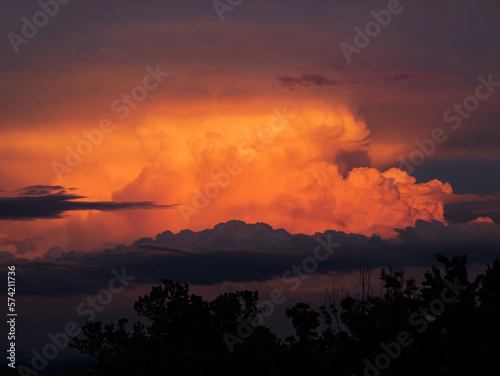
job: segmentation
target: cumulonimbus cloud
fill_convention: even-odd
[[[429,221],[445,221],[442,196],[453,193],[449,183],[434,180],[422,183],[396,168],[383,171],[370,167],[370,158],[367,152],[370,146],[370,131],[367,124],[343,104],[327,104],[314,101],[295,101],[287,106],[286,112],[295,115],[284,122],[278,119],[273,123],[274,110],[266,103],[241,103],[237,113],[233,108],[224,106],[201,110],[187,118],[168,114],[176,120],[168,122],[152,116],[137,131],[145,156],[150,162],[135,179],[113,195],[114,200],[131,201],[146,194],[157,202],[174,202],[184,204],[185,211],[165,211],[158,214],[158,220],[176,231],[183,228],[198,230],[211,227],[220,222],[236,219],[252,222],[264,222],[291,232],[313,233],[330,229],[367,235],[377,234],[384,237],[396,236],[394,229],[413,225],[419,219]],[[230,168],[238,173],[228,175],[228,163],[238,168]],[[271,124],[281,127],[279,131],[273,131]]]

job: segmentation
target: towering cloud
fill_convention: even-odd
[[[365,122],[355,116],[347,106],[340,104],[327,104],[314,101],[293,102],[286,106],[273,107],[268,103],[254,101],[246,104],[239,103],[237,111],[228,103],[215,105],[210,108],[198,108],[186,117],[169,112],[169,121],[151,117],[137,131],[144,154],[151,162],[135,180],[114,195],[115,200],[134,200],[146,194],[158,202],[179,203],[178,211],[161,212],[161,218],[171,229],[184,228],[201,229],[213,226],[218,222],[237,219],[253,222],[262,221],[289,231],[311,233],[332,229],[363,234],[369,236],[373,234],[389,237],[396,235],[393,229],[414,225],[418,219],[444,221],[442,196],[453,193],[450,185],[436,180],[416,185],[416,179],[397,169],[382,171],[369,167],[370,132]]]

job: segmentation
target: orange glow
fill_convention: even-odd
[[[166,230],[177,232],[183,229],[202,230],[235,218],[249,223],[262,222],[295,233],[312,233],[331,229],[368,235],[377,234],[385,238],[395,236],[394,229],[413,225],[418,219],[443,221],[443,201],[450,197],[451,187],[436,180],[423,184],[415,184],[415,179],[396,169],[381,171],[373,167],[346,168],[343,159],[346,154],[364,153],[369,158],[356,164],[363,166],[377,166],[376,160],[390,160],[390,156],[400,154],[401,144],[386,144],[381,148],[371,144],[369,126],[361,119],[357,118],[343,100],[333,98],[327,102],[295,97],[275,95],[251,100],[231,99],[178,101],[153,100],[123,122],[111,117],[117,126],[71,173],[65,174],[62,183],[56,176],[51,165],[53,161],[64,162],[68,145],[74,148],[83,137],[82,130],[97,128],[99,118],[110,114],[98,113],[95,122],[77,122],[44,126],[44,142],[19,130],[4,131],[6,146],[2,151],[4,158],[0,168],[3,172],[5,188],[11,190],[41,182],[78,188],[78,193],[87,196],[88,200],[153,201],[162,204],[181,204],[174,209],[109,212],[69,212],[61,220],[5,222],[2,232],[31,239],[42,253],[55,244],[66,249],[90,250],[97,247],[130,242],[142,236],[152,236]],[[31,165],[25,161],[35,158],[38,163]],[[10,160],[9,155],[20,156]],[[206,188],[211,198],[205,195]]]
[[[340,152],[366,152],[370,144],[368,126],[343,105],[327,105],[315,102],[289,102],[284,112],[282,104],[255,102],[235,106],[218,104],[203,108],[194,106],[188,117],[183,108],[164,114],[160,111],[149,116],[137,130],[143,154],[149,163],[132,182],[114,194],[114,200],[139,200],[145,197],[160,203],[182,204],[177,210],[149,213],[146,221],[150,227],[159,222],[166,228],[176,231],[185,228],[200,230],[231,219],[238,219],[250,222],[266,222],[276,228],[284,228],[291,232],[311,233],[332,229],[369,235],[376,234],[386,237],[394,236],[393,229],[413,225],[417,219],[444,221],[442,203],[438,194],[451,194],[451,187],[438,181],[432,181],[425,184],[415,184],[415,179],[397,169],[381,172],[374,168],[363,167],[354,169],[344,176],[339,172]],[[276,109],[290,116],[284,120],[276,116]]]

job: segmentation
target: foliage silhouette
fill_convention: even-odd
[[[95,375],[145,375],[170,372],[181,375],[204,375],[208,372],[223,375],[235,374],[288,375],[322,372],[338,375],[500,375],[497,358],[500,352],[500,260],[495,260],[482,275],[469,282],[466,256],[447,258],[437,254],[437,259],[443,266],[442,270],[434,265],[427,273],[420,289],[413,279],[405,279],[404,271],[393,272],[382,269],[380,275],[382,290],[378,297],[373,293],[369,281],[368,269],[361,263],[357,276],[363,287],[361,298],[339,295],[335,290],[325,298],[325,303],[316,311],[307,303],[299,303],[286,310],[286,318],[291,319],[296,334],[282,341],[265,326],[257,325],[254,319],[259,312],[257,292],[245,291],[224,294],[209,302],[189,292],[189,286],[164,279],[162,285],[153,287],[150,293],[138,299],[133,308],[149,323],[136,323],[127,331],[127,320],[121,318],[116,325],[104,325],[100,322],[86,322],[80,337],[73,340],[72,345],[84,353],[96,355]],[[229,352],[223,339],[224,333],[241,333],[242,326],[251,332],[238,344],[234,353]],[[380,363],[381,354],[385,354],[390,364]],[[397,344],[406,335],[406,345]]]

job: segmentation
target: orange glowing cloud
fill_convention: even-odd
[[[282,227],[291,232],[311,233],[332,229],[369,235],[376,234],[386,237],[394,236],[393,229],[411,226],[419,219],[444,221],[442,196],[453,193],[450,185],[436,180],[423,184],[416,184],[415,179],[395,168],[384,172],[368,167],[358,167],[343,175],[339,169],[343,154],[368,152],[370,131],[364,121],[355,117],[346,105],[327,105],[313,101],[293,101],[286,107],[275,102],[254,101],[246,104],[214,103],[210,106],[193,106],[188,114],[184,108],[169,108],[170,112],[158,110],[154,115],[149,116],[137,130],[143,154],[149,163],[136,178],[112,196],[117,200],[135,200],[145,196],[159,203],[179,204],[179,210],[149,213],[142,224],[155,227],[152,223],[161,223],[162,227],[177,230],[184,228],[200,230],[231,219],[239,219],[248,222],[266,222],[276,228]]]

